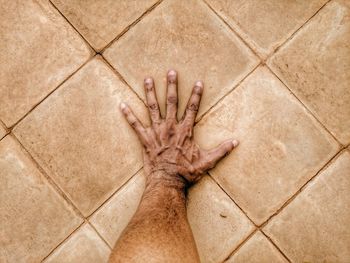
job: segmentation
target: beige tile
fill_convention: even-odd
[[[5,136],[7,132],[5,128],[4,126],[3,128],[3,126],[0,121],[0,139],[1,139]]]
[[[215,262],[224,260],[235,247],[254,230],[251,223],[229,198],[209,177],[205,177],[197,185],[190,189],[188,204],[188,216],[195,238],[198,247],[202,262]],[[133,178],[122,188],[98,211],[89,220],[112,247],[121,233],[127,225],[137,208],[144,189],[144,178],[141,172]]]
[[[256,262],[257,263],[268,263],[275,262],[273,263],[284,262],[284,263],[288,262],[283,256],[265,236],[259,231],[257,231],[236,253],[225,262],[230,263],[237,263],[241,262],[244,263],[248,262],[252,263]]]
[[[112,248],[118,239],[121,233],[127,225],[134,214],[138,206],[145,187],[145,180],[143,172],[139,172],[124,186],[106,203],[92,216],[89,220],[94,226],[99,233],[101,234]]]
[[[299,32],[295,36],[292,40],[279,51],[268,63],[282,80],[296,95],[334,135],[340,142],[346,145],[350,142],[350,52],[349,44],[350,38],[350,3],[346,1],[332,1]]]
[[[165,77],[168,69],[173,68],[179,71],[179,79],[180,115],[184,109],[191,90],[195,81],[201,78],[205,83],[205,89],[199,114],[200,115],[207,110],[230,90],[257,64],[257,60],[247,47],[230,31],[202,1],[188,0],[190,1],[165,1],[161,4],[109,48],[103,54],[113,65],[140,96],[144,99],[143,79],[139,77],[151,76],[155,77],[161,109],[164,114],[165,100]]]
[[[64,15],[95,49],[100,50],[106,46],[110,42],[128,26],[134,22],[139,17],[150,7],[158,1],[156,0],[145,0],[141,1],[131,0],[122,0],[118,1],[110,0],[97,1],[91,0],[86,1],[76,0],[71,1],[53,0],[54,3]]]
[[[264,58],[271,53],[291,36],[296,31],[328,1],[326,0],[313,0],[305,1],[301,0],[293,1],[284,0],[280,1],[268,0],[240,0],[236,1],[224,0],[206,0],[215,11],[237,32]]]
[[[1,42],[0,47],[1,51],[0,58],[0,117],[9,128],[14,124],[81,65],[89,58],[91,52],[87,45],[81,38],[52,6],[46,0],[30,1],[6,1],[2,0],[0,6],[0,28]]]
[[[0,262],[38,262],[42,259],[57,245],[79,225],[82,221],[52,187],[14,140],[10,135],[0,141],[0,219],[1,223],[0,234]]]
[[[70,236],[68,240],[53,252],[44,262],[57,263],[65,262],[66,263],[74,263],[78,262],[91,263],[97,263],[95,262],[103,263],[103,262],[107,263],[110,252],[110,249],[98,235],[90,225],[86,224]]]
[[[278,215],[263,229],[285,253],[294,262],[350,262],[350,199],[350,152],[344,151],[330,166],[318,175],[315,180],[311,181],[303,191]]]
[[[188,199],[188,219],[191,226],[200,256],[201,262],[221,262],[228,257],[231,252],[255,229],[252,224],[234,203],[219,187],[208,175],[198,182],[194,187],[190,189]]]
[[[219,163],[217,167],[210,172],[228,193],[256,224],[261,224],[271,215],[330,159],[337,151],[339,146],[335,141],[289,92],[277,78],[265,68],[261,67],[246,79],[236,90],[231,93],[205,117],[200,121],[195,130],[195,137],[203,148],[210,148],[215,146],[223,140],[233,138],[240,140],[240,146],[227,157]]]
[[[42,166],[63,189],[84,215],[89,215],[117,189],[140,168],[142,164],[141,147],[136,137],[119,110],[119,105],[122,100],[130,104],[141,119],[147,120],[145,107],[132,91],[120,81],[108,66],[99,58],[91,61],[56,91],[18,125],[15,129],[15,133],[26,147],[37,159]]]

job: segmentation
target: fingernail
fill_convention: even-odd
[[[128,106],[126,104],[122,102],[121,104],[120,102],[120,109],[123,110]]]
[[[148,77],[144,79],[145,84],[149,84],[148,85],[153,83],[153,79],[149,77]]]
[[[177,72],[174,70],[169,70],[167,76],[168,74],[168,80],[171,84],[172,83],[176,81]]]
[[[168,71],[168,76],[176,76],[177,72],[175,70],[171,69]]]
[[[197,81],[195,84],[194,91],[195,93],[200,94],[202,93],[203,89],[203,83],[201,81]]]
[[[203,87],[203,82],[199,80],[195,82],[195,86],[199,87]]]
[[[239,145],[239,141],[235,140],[233,140],[232,143],[234,147],[237,147]]]

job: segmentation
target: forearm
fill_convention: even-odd
[[[190,227],[187,220],[186,207],[185,186],[185,182],[181,177],[167,174],[163,172],[159,171],[148,176],[144,193],[138,208],[134,216],[118,241],[113,251],[111,258],[111,262],[133,261],[138,262],[194,262],[199,261],[196,247]]]
[[[145,127],[125,102],[120,104],[121,110],[128,122],[135,131],[143,147],[144,170],[148,173],[146,187],[142,200],[136,213],[118,241],[112,253],[111,262],[199,262],[199,257],[192,233],[188,222],[186,213],[185,182],[189,184],[198,181],[205,172],[214,167],[217,162],[239,144],[237,140],[228,140],[212,150],[203,150],[193,141],[193,130],[203,90],[203,85],[202,81],[196,81],[194,86],[184,114],[181,120],[177,121],[177,72],[171,69],[167,76],[167,87],[166,114],[165,119],[161,116],[155,90],[153,78],[146,78],[144,82],[145,93],[151,121],[151,126]],[[156,170],[158,172],[149,173]]]

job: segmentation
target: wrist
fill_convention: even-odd
[[[168,218],[168,214],[175,210],[177,215],[186,215],[186,184],[184,179],[180,176],[172,175],[163,171],[158,170],[153,172],[146,175],[146,186],[138,208],[138,213],[141,218],[145,216],[150,217],[154,216],[158,219],[164,217],[165,214]]]
[[[158,170],[155,170],[146,175],[146,189],[152,188],[156,188],[173,189],[180,192],[185,192],[187,184],[186,180],[183,177],[176,173],[169,173],[169,172],[162,169]]]

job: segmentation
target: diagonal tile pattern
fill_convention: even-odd
[[[85,38],[92,46],[96,50],[101,50],[117,36],[122,33],[125,28],[131,24],[149,8],[158,1],[156,0],[144,0],[140,1],[134,0],[121,0],[117,1],[111,0],[98,1],[92,0],[85,1],[77,0],[70,1],[52,0],[62,13]]]
[[[0,262],[86,262],[106,262],[113,245],[136,209],[144,188],[140,145],[118,110],[118,103],[125,101],[132,105],[139,117],[147,122],[142,83],[143,76],[155,76],[163,113],[166,69],[175,68],[180,72],[179,102],[181,115],[195,79],[203,79],[206,86],[195,132],[198,143],[205,147],[212,147],[223,139],[235,137],[242,143],[236,150],[189,191],[188,212],[202,262],[286,262],[284,255],[292,262],[349,262],[349,256],[349,162],[349,71],[349,4],[346,0],[274,1],[178,0],[112,1],[48,0],[0,1],[0,36],[0,140]],[[104,55],[93,58],[90,46]],[[253,225],[263,224],[261,232]]]
[[[95,58],[87,64],[38,107],[37,109],[15,128],[15,133],[29,151],[67,194],[84,215],[89,215],[118,188],[129,178],[141,168],[141,149],[136,137],[119,110],[119,104],[123,101],[129,102],[141,118],[146,119],[145,109],[142,103],[100,58]]]
[[[225,0],[206,0],[211,7],[232,27],[240,34],[259,55],[265,58],[270,54],[284,42],[325,4],[328,0],[313,0],[305,1],[301,0],[293,1],[283,0],[279,1],[269,0],[239,0],[235,1]]]
[[[144,175],[141,171],[128,181],[126,185],[121,188],[116,194],[97,211],[94,214],[89,220],[97,230],[101,234],[111,247],[113,247],[115,243],[135,212],[140,201],[145,187],[145,180]]]
[[[194,187],[190,189],[188,199],[188,219],[191,226],[200,256],[201,262],[221,262],[229,256],[230,252],[242,242],[255,228],[252,224],[234,203],[208,175],[200,180]]]
[[[110,249],[103,241],[93,229],[90,225],[86,224],[78,230],[62,245],[53,252],[44,262],[49,263],[62,263],[60,262],[71,263],[81,262],[88,263],[107,263],[110,252]]]
[[[335,136],[341,143],[346,144],[350,143],[350,51],[349,43],[350,41],[350,3],[347,1],[333,1],[326,6],[312,21],[296,34],[294,38],[286,45],[269,61],[269,65],[296,95]]]
[[[350,209],[350,152],[344,151],[314,180],[307,186],[303,192],[265,227],[264,230],[286,254],[293,262],[315,262],[321,259],[324,262],[350,262],[350,256],[350,215],[349,213]]]
[[[211,148],[223,140],[233,138],[241,139],[241,144],[237,149],[210,172],[229,194],[257,225],[261,224],[281,206],[329,160],[338,151],[338,146],[335,140],[316,121],[288,91],[276,77],[264,67],[260,67],[251,75],[235,90],[230,94],[216,107],[196,126],[195,135],[200,145],[206,148]]]
[[[272,262],[277,263],[286,263],[288,262],[283,256],[265,236],[259,231],[257,231],[236,253],[225,262],[230,263],[244,263],[248,262],[253,263],[268,263]]]
[[[80,66],[90,57],[91,51],[88,46],[48,1],[44,0],[30,1],[0,1],[0,32],[1,38],[0,47],[1,51],[0,58],[0,119],[9,127],[14,124],[54,89]]]
[[[252,225],[249,221],[234,203],[230,199],[215,183],[211,178],[205,176],[198,185],[190,189],[188,205],[188,216],[197,244],[202,262],[219,262],[225,259],[229,255],[230,251],[248,236],[254,229]],[[105,204],[89,220],[112,247],[136,210],[144,189],[144,175],[140,173],[136,175],[122,188]],[[226,240],[224,244],[218,241],[222,239]]]
[[[150,15],[146,17],[103,53],[107,60],[114,66],[137,93],[143,98],[143,83],[141,77],[152,75],[157,81],[157,90],[161,108],[164,114],[165,96],[165,81],[164,76],[168,69],[173,68],[179,70],[179,92],[180,102],[179,116],[183,112],[194,83],[197,79],[201,79],[205,82],[206,88],[202,100],[202,106],[199,111],[200,116],[229,91],[257,64],[257,59],[229,29],[218,18],[214,17],[210,9],[200,1],[190,0],[188,1],[166,1],[159,5]]]
[[[0,141],[0,219],[1,223],[0,234],[0,262],[38,262],[42,259],[75,229],[82,221],[67,204],[65,200],[60,196],[57,193],[31,161],[18,144],[11,136],[8,136]]]

